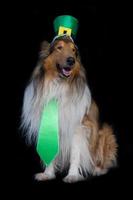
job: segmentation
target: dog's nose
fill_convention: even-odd
[[[67,60],[67,64],[70,66],[74,65],[75,61],[76,60],[72,57],[68,57]]]

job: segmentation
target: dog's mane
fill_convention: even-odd
[[[32,74],[31,79],[32,82],[33,80],[34,88],[35,92],[38,85],[41,89],[44,83],[44,78],[45,70],[43,64],[44,66],[44,60],[50,55],[53,50],[55,45],[61,40],[62,40],[67,43],[72,42],[70,38],[65,36],[63,36],[57,39],[56,39],[52,45],[48,42],[46,41],[42,42],[40,54],[39,52],[39,60],[35,69]],[[75,86],[77,86],[77,88],[81,88],[80,86],[86,82],[86,75],[85,69],[81,63],[81,60],[79,52],[76,46],[77,55],[77,59],[80,64],[80,71],[78,76],[68,80],[72,88],[73,88],[73,84]]]
[[[39,60],[36,67],[32,74],[30,81],[25,91],[23,108],[22,117],[22,123],[21,125],[23,128],[29,143],[35,142],[38,131],[40,118],[41,113],[44,102],[45,79],[45,77],[44,60],[49,56],[51,52],[51,48],[55,47],[54,46],[61,38],[56,40],[54,44],[52,44],[52,47],[51,46],[47,41],[44,41],[41,46],[41,50],[39,54]],[[65,83],[66,81],[69,86],[69,91],[73,97],[73,101],[75,101],[83,96],[85,89],[86,85],[86,81],[85,70],[81,63],[80,58],[81,57],[78,57],[80,65],[80,70],[78,75],[72,79],[64,81],[65,80],[59,80],[59,78],[55,78],[53,81],[57,82],[62,81],[62,90],[65,90]],[[63,39],[67,42],[71,42],[69,38],[65,38]]]

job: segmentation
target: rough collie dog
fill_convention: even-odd
[[[112,129],[108,124],[99,125],[99,115],[96,103],[92,100],[90,90],[87,84],[85,70],[80,59],[78,49],[69,37],[64,36],[59,38],[58,38],[51,44],[43,42],[38,63],[32,75],[30,82],[25,91],[23,108],[22,119],[22,125],[26,132],[27,140],[31,143],[35,144],[38,136],[38,132],[40,117],[43,105],[51,99],[54,98],[58,100],[59,104],[59,120],[60,152],[56,158],[49,167],[46,167],[44,173],[39,173],[34,177],[38,180],[49,180],[55,178],[55,174],[56,170],[61,171],[68,168],[68,174],[63,180],[66,182],[74,182],[84,180],[89,175],[100,175],[104,174],[112,167],[116,164],[116,158],[117,146],[114,134]]]

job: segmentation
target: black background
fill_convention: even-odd
[[[79,2],[65,1],[52,3],[54,2],[45,2],[26,4],[16,3],[10,8],[8,4],[9,13],[6,8],[8,26],[6,34],[8,35],[7,40],[11,42],[11,45],[7,46],[7,51],[12,54],[10,64],[8,69],[9,81],[9,85],[12,89],[7,88],[6,97],[8,89],[12,100],[10,102],[13,115],[10,117],[11,125],[8,132],[11,137],[10,144],[13,151],[8,161],[9,173],[14,176],[6,182],[6,186],[10,188],[13,183],[15,183],[12,193],[17,194],[17,191],[26,196],[28,192],[30,195],[39,194],[44,195],[45,199],[47,194],[52,195],[56,198],[59,196],[63,198],[65,197],[70,198],[72,194],[77,195],[82,197],[86,194],[88,198],[97,196],[107,198],[111,196],[115,197],[116,193],[128,195],[131,191],[130,183],[131,179],[132,171],[133,152],[132,147],[133,141],[131,126],[132,126],[131,97],[132,90],[131,83],[131,74],[128,50],[127,43],[130,43],[128,36],[129,29],[128,22],[129,6],[117,4],[110,5],[97,3],[90,1],[86,2]],[[75,41],[79,48],[83,64],[86,68],[88,81],[92,94],[100,109],[100,119],[111,124],[113,126],[119,147],[118,150],[118,166],[115,170],[111,170],[107,175],[91,179],[85,182],[69,185],[62,182],[60,177],[56,180],[45,183],[36,183],[33,178],[33,175],[41,170],[39,163],[39,159],[32,147],[27,147],[19,129],[21,111],[24,89],[37,62],[40,45],[43,40],[51,41],[54,37],[53,24],[52,24],[55,17],[63,14],[69,14],[78,18],[80,24],[78,33]],[[15,98],[13,96],[15,90]],[[12,169],[10,172],[10,165]],[[62,197],[61,192],[64,193]],[[125,188],[127,185],[127,191]]]

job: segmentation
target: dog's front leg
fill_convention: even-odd
[[[37,173],[35,176],[35,180],[40,181],[45,181],[55,179],[55,175],[54,164],[53,163],[51,164],[47,167],[46,167],[45,171],[41,173]]]
[[[79,181],[84,180],[84,177],[80,175],[79,171],[80,167],[80,150],[79,146],[80,140],[80,136],[77,134],[75,134],[72,142],[71,152],[70,159],[70,166],[68,174],[63,180],[65,182],[69,183],[73,183]]]

